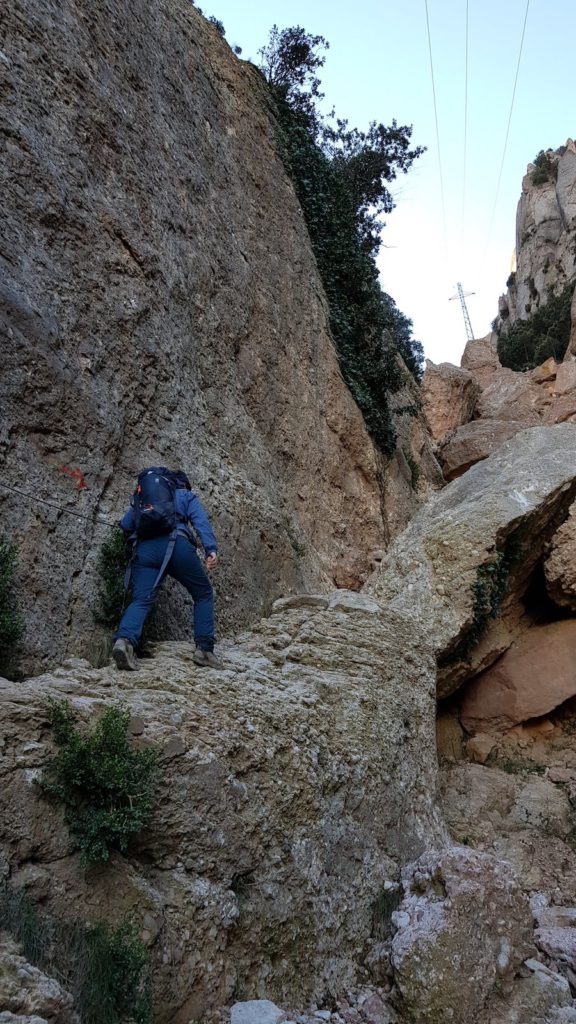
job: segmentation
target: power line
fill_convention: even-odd
[[[438,121],[434,71],[428,7],[428,0],[424,0],[425,4],[428,42],[430,64],[433,100],[437,148],[441,198],[441,203],[445,251],[447,254],[447,242],[443,178]]]
[[[465,46],[465,79],[464,102],[464,135],[463,158],[463,175],[462,198],[461,249],[463,248],[463,244],[465,228],[466,181],[467,167],[467,122],[468,100],[468,59],[469,37],[469,0],[466,0]]]
[[[68,508],[47,500],[25,491],[13,485],[0,482],[0,487],[7,490],[14,492],[23,496],[34,502],[38,502],[59,511],[82,519],[92,523],[98,521],[110,526],[115,525],[99,513],[94,513],[91,517],[72,509]]]
[[[509,136],[517,85],[525,35],[526,26],[530,3],[530,0],[526,0],[526,6],[516,70],[508,119],[504,145],[497,183],[495,197],[490,220],[484,254],[485,259],[491,235],[496,210],[505,158]]]

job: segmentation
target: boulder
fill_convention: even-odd
[[[553,357],[550,357],[530,372],[530,376],[531,380],[540,385],[550,383],[556,380],[558,365],[556,361]]]
[[[504,607],[515,605],[547,541],[569,509],[576,491],[576,424],[563,424],[524,430],[492,455],[432,497],[393,543],[379,567],[371,577],[365,590],[391,609],[397,609],[413,619],[415,636],[427,632],[441,665],[438,683],[439,696],[446,696],[478,669],[474,644],[481,636],[483,666],[502,652],[502,635],[497,635],[491,650],[492,620],[496,628],[501,619],[480,618],[477,604],[479,590],[484,596],[508,590]]]
[[[490,384],[482,392],[477,404],[477,416],[479,420],[511,421],[528,427],[540,423],[540,410],[543,394],[542,389],[530,379],[530,375],[518,373],[508,369],[501,369]]]
[[[519,638],[497,662],[470,682],[463,696],[461,707],[461,722],[469,732],[493,732],[503,731],[529,719],[544,715],[576,694],[576,619],[561,621],[541,626],[534,626]]]
[[[439,452],[439,460],[446,480],[451,481],[463,475],[470,467],[487,458],[499,449],[505,442],[526,427],[526,423],[507,419],[497,420],[483,420],[477,419],[459,428],[443,442]]]
[[[550,1024],[554,1021],[562,1021],[556,1015],[557,1011],[563,1008],[571,1008],[573,1004],[569,984],[563,976],[551,970],[544,964],[533,958],[528,958],[523,966],[522,971],[526,975],[515,979],[513,990],[507,997],[501,996],[491,1000],[485,1013],[480,1014],[479,1024]]]
[[[286,1021],[286,1014],[272,1002],[270,1000],[260,999],[233,1003],[230,1012],[230,1024],[281,1024],[281,1022]]]
[[[470,372],[481,388],[487,387],[492,381],[495,375],[502,370],[497,351],[497,336],[494,332],[482,338],[469,341],[466,345],[461,360],[461,367]]]
[[[507,766],[505,771],[498,767],[463,763],[444,768],[441,773],[441,805],[454,842],[466,842],[511,863],[525,891],[553,894],[556,900],[576,903],[576,852],[570,844],[572,813],[568,794],[546,778],[530,773],[531,761],[524,755],[511,751],[508,757],[502,754],[497,762]]]
[[[405,897],[392,919],[398,927],[392,943],[392,960],[402,1018],[415,1024],[470,1024],[495,988],[510,986],[516,970],[531,949],[532,922],[528,903],[508,865],[486,854],[463,847],[452,847],[446,850],[426,853],[406,871],[404,878]]]
[[[398,878],[403,864],[446,838],[436,805],[435,664],[427,635],[414,636],[413,621],[361,595],[336,594],[328,609],[314,604],[283,609],[231,642],[218,645],[225,668],[211,671],[194,666],[192,645],[174,642],[156,646],[153,658],[141,659],[137,672],[71,667],[20,683],[1,682],[3,744],[0,753],[0,859],[8,866],[12,885],[23,888],[58,920],[132,920],[141,927],[150,948],[156,1015],[159,1024],[187,1024],[191,1017],[203,1019],[240,990],[248,997],[266,996],[282,1006],[304,1005],[330,991],[351,988],[370,940],[375,906],[388,880]],[[153,820],[126,856],[114,855],[104,870],[82,871],[59,806],[43,800],[34,782],[55,747],[47,723],[47,696],[69,699],[80,724],[95,723],[104,708],[122,700],[136,724],[132,742],[140,748],[154,744],[160,752],[161,771]]]
[[[558,366],[557,374],[553,392],[554,395],[563,395],[576,390],[576,360],[566,360]]]
[[[544,561],[544,572],[548,594],[560,606],[576,610],[576,505],[571,507],[568,517],[551,538],[549,554]]]
[[[422,386],[422,400],[424,412],[434,441],[440,443],[448,433],[472,419],[477,399],[480,393],[480,386],[470,372],[456,367],[449,363],[435,364],[427,360]]]
[[[576,927],[538,927],[535,932],[535,941],[540,950],[556,961],[576,971]]]

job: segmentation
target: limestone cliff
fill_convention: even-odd
[[[251,621],[282,592],[339,585],[359,587],[372,566],[372,556],[406,520],[417,501],[403,455],[388,488],[394,507],[387,509],[379,481],[385,470],[340,373],[327,323],[327,308],[299,205],[276,152],[273,118],[259,71],[237,60],[217,31],[185,0],[80,5],[71,0],[16,0],[1,21],[3,231],[0,296],[3,373],[0,435],[2,532],[18,544],[27,628],[24,668],[60,659],[65,652],[98,655],[92,612],[95,557],[107,527],[54,510],[40,498],[92,518],[96,512],[113,522],[123,510],[137,470],[147,464],[181,465],[188,470],[213,519],[221,543],[222,567],[218,578],[220,627],[226,630]],[[163,615],[163,636],[181,635],[188,629],[188,608],[168,593]],[[5,488],[6,483],[32,495],[29,500]]]
[[[522,183],[522,194],[518,205],[516,225],[516,269],[509,279],[507,294],[500,299],[499,308],[500,322],[511,325],[518,319],[527,319],[541,304],[545,304],[550,290],[556,293],[576,278],[576,263],[574,249],[576,234],[576,147],[572,139],[568,139],[565,145],[554,151],[549,150],[534,164],[530,164]]]

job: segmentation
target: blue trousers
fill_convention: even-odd
[[[178,536],[166,573],[173,577],[185,587],[193,599],[194,611],[194,638],[196,646],[209,652],[214,649],[214,607],[213,588],[194,546],[186,537]],[[133,647],[137,647],[146,619],[154,604],[157,593],[153,588],[168,545],[168,537],[158,537],[137,543],[132,565],[132,576],[133,600],[124,613],[114,639],[126,638]]]

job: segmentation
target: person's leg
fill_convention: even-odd
[[[194,638],[196,646],[203,651],[209,652],[213,651],[215,639],[214,626],[214,604],[213,589],[211,583],[193,544],[184,537],[178,536],[176,546],[168,568],[168,573],[184,586],[192,596],[194,608]]]
[[[133,600],[124,613],[117,631],[113,640],[125,639],[135,649],[138,645],[145,621],[153,606],[157,593],[153,588],[162,562],[168,541],[166,537],[160,537],[140,542],[137,547],[132,567],[131,581],[133,593]]]

